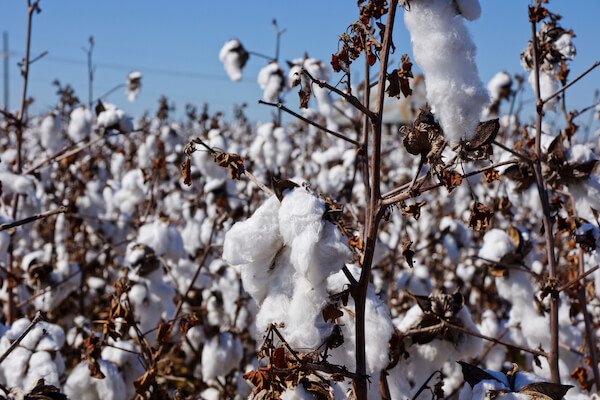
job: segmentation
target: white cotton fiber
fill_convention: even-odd
[[[243,355],[243,350],[242,345],[239,339],[234,337],[231,333],[225,332],[214,337],[205,344],[202,353],[202,374],[204,381],[210,381],[220,376],[224,376],[232,370],[238,368]]]
[[[505,231],[498,229],[493,229],[485,233],[483,240],[483,245],[479,251],[479,256],[486,259],[498,262],[506,255],[516,250],[514,245]]]
[[[282,70],[277,62],[271,62],[260,70],[257,80],[260,87],[263,91],[263,101],[272,102],[278,101],[280,93],[285,88],[285,79]]]
[[[50,113],[43,119],[41,124],[39,128],[40,132],[40,143],[48,152],[53,153],[61,149],[63,145],[61,137],[61,122],[60,117],[56,114]]]
[[[489,100],[487,93],[479,77],[475,60],[476,48],[461,18],[457,16],[454,1],[448,0],[420,0],[411,2],[410,9],[405,12],[404,21],[410,33],[413,46],[413,54],[416,62],[424,72],[428,101],[433,107],[448,140],[456,144],[462,138],[471,139],[479,122],[482,110]],[[459,2],[466,13],[465,17],[474,17],[478,14],[473,0]]]
[[[512,83],[512,78],[508,73],[504,71],[499,71],[501,72],[496,73],[492,79],[488,82],[487,87],[490,96],[493,101],[496,101],[502,97],[501,94],[505,87],[509,87]]]
[[[230,79],[234,81],[239,81],[242,77],[242,70],[247,60],[248,56],[241,44],[238,40],[233,39],[226,42],[219,53],[219,59],[223,64],[226,72]]]
[[[117,400],[126,400],[126,395],[125,384],[117,367],[111,362],[104,360],[98,360],[100,371],[106,376],[102,379],[91,377],[87,362],[82,362],[75,367],[69,376],[64,386],[64,392],[70,399],[89,400],[102,400],[106,399]]]
[[[80,107],[74,108],[70,115],[70,119],[67,131],[69,138],[74,142],[78,142],[88,138],[90,136],[92,128],[92,120],[93,118],[91,112],[81,105]]]
[[[300,384],[292,389],[288,389],[280,395],[280,400],[311,400],[316,398],[312,395]]]

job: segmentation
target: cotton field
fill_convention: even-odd
[[[83,48],[89,61],[89,93],[76,93],[70,85],[55,82],[58,99],[49,112],[30,113],[28,82],[36,73],[28,44],[20,67],[21,103],[0,110],[0,399],[37,399],[331,399],[579,400],[596,398],[599,390],[600,280],[600,103],[574,109],[567,102],[572,85],[597,86],[597,62],[582,71],[569,71],[577,55],[577,35],[546,0],[522,5],[532,32],[521,48],[519,73],[499,69],[488,83],[480,77],[471,27],[487,8],[477,0],[358,0],[354,21],[331,42],[331,59],[316,59],[301,51],[291,61],[280,57],[280,40],[286,29],[273,20],[277,49],[273,55],[256,52],[242,37],[228,39],[213,58],[222,64],[224,78],[255,84],[256,100],[272,114],[261,123],[232,99],[233,114],[205,105],[186,104],[183,116],[173,111],[178,99],[158,98],[158,108],[134,116],[110,96],[118,90],[132,103],[144,95],[144,69],[133,70],[104,95],[93,94],[94,38]],[[27,27],[44,18],[47,0],[27,0]],[[400,29],[406,29],[408,48],[400,39]],[[27,42],[36,40],[35,30],[27,30]],[[247,73],[254,64],[258,76]]]

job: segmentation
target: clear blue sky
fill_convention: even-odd
[[[338,35],[356,18],[356,1],[320,0],[285,1],[281,0],[230,1],[170,0],[105,0],[95,1],[73,0],[41,0],[42,13],[34,17],[32,56],[48,50],[49,55],[32,66],[30,94],[36,98],[34,112],[47,111],[56,100],[51,82],[56,78],[73,86],[82,101],[87,99],[87,84],[85,55],[81,48],[86,45],[88,36],[93,35],[97,44],[93,60],[97,63],[95,94],[103,93],[124,80],[130,70],[139,70],[144,74],[142,91],[136,103],[129,103],[121,90],[109,99],[135,116],[148,109],[155,110],[158,98],[162,93],[175,102],[179,113],[187,102],[201,105],[204,101],[209,102],[213,111],[220,110],[230,114],[233,104],[248,102],[250,117],[257,119],[267,119],[271,111],[255,103],[261,94],[256,82],[256,74],[265,61],[256,57],[250,59],[243,81],[238,83],[228,81],[218,57],[219,49],[228,38],[237,37],[251,50],[269,54],[274,52],[275,38],[271,20],[276,17],[280,26],[287,29],[282,39],[282,59],[298,58],[306,51],[312,56],[329,61],[331,53],[336,51]],[[531,2],[524,0],[481,0],[483,13],[479,20],[468,24],[478,48],[478,64],[482,79],[486,82],[498,71],[504,69],[511,73],[523,72],[519,62],[519,54],[526,45],[530,33],[527,17],[527,6]],[[600,58],[599,24],[600,0],[551,0],[550,9],[563,15],[562,26],[575,29],[578,54],[572,65],[572,77]],[[0,30],[9,32],[11,48],[17,55],[11,59],[11,107],[17,105],[21,82],[16,63],[22,56],[25,43],[26,0],[0,0]],[[600,87],[600,67],[573,89],[567,97],[570,106],[581,107],[591,104],[594,90]],[[410,54],[410,41],[400,18],[394,38],[397,49],[395,62],[404,51]]]

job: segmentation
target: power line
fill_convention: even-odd
[[[117,63],[108,63],[100,62],[94,64],[97,68],[130,72],[137,69],[145,74],[151,74],[167,76],[177,78],[195,79],[209,81],[230,81],[225,75],[199,72],[187,71],[164,68],[158,68],[140,65],[135,66]],[[86,61],[75,58],[49,55],[44,58],[44,60],[58,63],[76,65],[86,66]],[[9,52],[9,56],[17,56],[17,53],[13,52]]]

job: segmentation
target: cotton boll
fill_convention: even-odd
[[[462,20],[455,17],[456,12],[454,2],[447,0],[425,0],[411,3],[411,8],[404,13],[405,23],[410,33],[415,60],[424,72],[428,102],[434,107],[436,115],[440,120],[445,136],[453,143],[457,143],[462,138],[471,139],[474,135],[482,110],[489,100],[487,93],[479,77],[475,61],[475,46]],[[461,1],[468,16],[473,17],[477,14],[475,0]]]
[[[331,334],[332,329],[332,325],[324,321],[322,315],[322,311],[327,301],[327,295],[324,288],[313,288],[311,282],[299,276],[296,279],[294,292],[290,302],[286,317],[283,321],[285,325],[283,329],[283,334],[289,344],[294,348],[301,349],[305,351],[309,349],[315,349],[322,345],[327,337]]]
[[[119,400],[126,400],[126,393],[125,384],[117,367],[109,361],[99,360],[100,371],[106,376],[102,379],[94,378],[90,374],[87,362],[82,362],[75,367],[67,379],[63,389],[64,393],[71,399],[88,400],[102,400],[106,399]]]
[[[90,111],[81,106],[74,109],[73,110],[70,115],[70,119],[67,131],[69,138],[74,142],[78,142],[86,139],[90,136],[92,128],[92,123],[93,117]]]
[[[514,245],[505,231],[498,229],[493,229],[485,233],[483,240],[483,245],[479,251],[479,257],[498,262],[506,255],[515,251],[516,250]]]
[[[455,0],[456,4],[461,15],[467,19],[471,21],[475,20],[479,18],[481,14],[481,8],[479,0]]]
[[[540,70],[539,78],[540,90],[540,97],[544,99],[555,93],[559,88],[559,82],[556,77],[552,74],[544,70]],[[556,97],[544,103],[544,109],[552,111],[555,110],[558,103],[557,97]],[[528,80],[534,90],[535,90],[535,70],[532,70],[529,75]]]
[[[225,332],[214,337],[205,344],[202,353],[202,376],[205,381],[209,381],[228,374],[233,369],[237,369],[242,358],[243,354],[243,350],[241,342],[229,332]]]
[[[115,347],[109,346],[103,347],[101,355],[103,359],[109,361],[116,365],[121,371],[125,385],[125,398],[130,399],[134,397],[136,392],[134,384],[134,381],[143,375],[145,371],[145,369],[138,355],[133,353],[139,351],[131,341],[117,340],[114,344]]]
[[[493,78],[489,81],[487,85],[487,89],[492,101],[496,101],[503,98],[506,98],[512,84],[512,78],[506,71],[502,71],[495,74]]]
[[[134,71],[129,73],[127,79],[127,89],[126,91],[127,97],[130,102],[134,102],[139,94],[141,87],[141,82],[142,74],[138,71]]]
[[[223,64],[226,72],[230,79],[234,81],[239,81],[242,77],[242,70],[246,63],[249,57],[249,54],[238,40],[233,39],[226,42],[219,53],[219,59]]]
[[[260,303],[266,294],[266,284],[263,280],[269,273],[269,269],[277,253],[283,244],[279,231],[278,216],[280,205],[276,197],[272,196],[256,210],[252,216],[245,221],[236,223],[226,234],[223,246],[223,259],[231,265],[241,265],[241,272],[245,290]]]
[[[44,379],[45,385],[52,385],[56,387],[60,387],[60,375],[57,367],[50,353],[43,351],[39,351],[32,354],[29,360],[27,371],[27,373],[23,381],[23,389],[32,389],[37,383],[39,379]]]
[[[101,112],[97,117],[97,126],[106,129],[116,129],[123,133],[130,133],[133,129],[133,122],[131,118],[126,115],[124,111],[116,107],[115,105],[107,103],[103,103],[105,110]]]
[[[273,61],[261,69],[258,75],[258,83],[263,92],[263,101],[272,102],[278,101],[281,92],[285,86],[285,79],[282,70],[277,62]]]
[[[153,222],[140,227],[137,239],[137,243],[145,244],[153,249],[157,256],[163,256],[171,260],[176,261],[185,257],[185,252],[182,238],[176,227],[161,220],[156,220]]]
[[[61,136],[61,121],[59,116],[54,113],[50,113],[43,119],[41,123],[39,128],[40,132],[40,143],[49,153],[53,153],[59,150],[63,147],[63,142]]]

